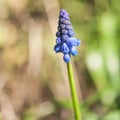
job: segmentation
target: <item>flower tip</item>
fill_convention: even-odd
[[[60,16],[68,16],[68,14],[66,10],[65,9],[61,9],[60,14]]]
[[[66,12],[66,10],[65,9],[61,9],[60,12]]]

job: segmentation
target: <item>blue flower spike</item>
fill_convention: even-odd
[[[56,33],[56,44],[54,48],[55,52],[58,53],[60,52],[64,54],[63,59],[67,64],[70,61],[71,55],[76,56],[78,53],[77,49],[75,47],[80,45],[80,40],[75,37],[74,35],[74,31],[70,21],[69,15],[66,10],[65,11],[64,9],[60,11],[59,16],[58,27],[58,31]]]

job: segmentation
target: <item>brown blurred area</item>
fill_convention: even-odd
[[[64,111],[61,113],[55,109],[53,102],[55,100],[60,100],[68,98],[69,94],[69,86],[66,80],[67,76],[63,73],[59,74],[62,68],[64,71],[64,64],[62,61],[61,66],[58,62],[54,62],[60,60],[59,58],[57,59],[53,56],[55,56],[53,49],[55,37],[54,35],[56,31],[58,16],[59,9],[59,5],[58,1],[54,0],[51,1],[47,0],[39,0],[35,1],[31,0],[1,0],[0,3],[0,110],[1,120],[19,120],[28,119],[32,120],[43,119],[55,120],[62,119],[61,116],[65,117],[64,114],[68,114],[69,112]],[[56,68],[58,68],[57,73]],[[67,90],[66,92],[65,87]]]

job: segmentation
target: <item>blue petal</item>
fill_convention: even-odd
[[[74,36],[74,31],[70,29],[68,32],[68,34],[70,37]]]
[[[76,46],[79,46],[80,45],[80,41],[81,40],[77,39],[74,41],[76,42]]]
[[[70,25],[65,25],[65,28],[68,30],[73,30],[73,27]]]
[[[68,33],[69,32],[65,29],[62,29],[62,34],[64,34],[64,35]]]
[[[64,53],[69,53],[70,50],[69,49],[66,43],[63,43],[62,48],[61,46],[61,51]]]
[[[64,9],[60,11],[60,16],[68,16],[68,12],[67,14],[66,9],[65,11]]]
[[[67,64],[70,60],[70,55],[68,54],[64,54],[63,59]]]
[[[71,24],[69,20],[65,19],[62,21],[62,22],[67,25],[70,25]],[[64,15],[64,17],[65,17],[65,16]]]
[[[56,37],[60,37],[60,32],[59,31],[56,33]]]
[[[70,51],[70,53],[74,56],[75,56],[79,53],[78,52],[75,47],[72,47]]]
[[[54,48],[54,49],[57,53],[60,52],[60,44],[56,44]]]
[[[61,22],[60,26],[63,30],[65,28],[65,24],[62,24]]]
[[[66,41],[70,38],[66,35],[62,35],[61,37],[63,41]]]
[[[75,43],[74,44],[74,39],[73,41],[70,37],[67,41],[67,46],[68,44],[69,48],[72,48],[73,47]]]
[[[74,37],[72,37],[68,39],[67,44],[71,49],[73,46],[79,46],[80,45],[80,41],[76,38]]]
[[[56,40],[56,43],[60,44],[61,42],[61,38],[59,36]]]

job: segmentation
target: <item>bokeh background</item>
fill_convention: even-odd
[[[120,49],[120,0],[0,0],[0,120],[74,120],[74,117],[72,109],[69,85],[67,75],[66,65],[62,59],[62,54],[56,54],[53,50],[55,43],[55,34],[57,30],[58,18],[60,9],[66,9],[69,13],[73,27],[76,33],[76,37],[81,40],[81,46],[78,47],[79,55],[73,58],[72,59],[75,77],[76,86],[80,102],[80,104],[84,120],[120,120]]]

